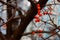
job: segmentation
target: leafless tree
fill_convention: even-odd
[[[48,32],[49,31],[41,31],[43,32],[36,31],[32,31],[32,32],[28,33],[24,33],[24,32],[28,25],[33,19],[34,17],[37,13],[37,9],[36,4],[40,3],[39,4],[41,5],[41,9],[44,7],[48,0],[39,0],[39,2],[36,2],[38,3],[31,1],[33,0],[28,0],[31,4],[31,5],[30,9],[26,12],[26,16],[22,14],[21,10],[23,10],[21,8],[17,6],[17,2],[16,1],[18,0],[7,0],[7,2],[5,2],[1,0],[0,1],[3,5],[7,5],[7,22],[3,24],[6,24],[7,26],[7,33],[8,34],[4,35],[0,32],[0,36],[1,40],[20,40],[23,35],[27,35],[32,33],[33,32],[38,33],[52,33],[53,31],[53,34],[47,38],[45,39],[42,37],[44,40],[48,39],[50,37],[56,34],[59,36],[60,37],[60,35],[57,34],[57,32],[54,31],[57,29],[59,29],[60,30],[59,26],[58,28],[56,24],[54,24],[54,23],[51,19],[50,15],[48,14],[49,17],[51,22],[52,22],[51,26],[53,23],[54,29]],[[14,30],[13,30],[12,26],[13,28],[12,24],[13,26],[15,22],[19,20],[17,19],[21,19],[21,21],[18,27],[19,28],[17,28]],[[16,17],[15,16],[17,10],[19,15]],[[46,21],[40,20],[43,21],[44,23],[48,23]],[[12,5],[14,4],[10,1],[13,1],[15,5]],[[50,24],[50,23],[49,22],[49,24]],[[14,25],[14,27],[15,27],[15,26]]]

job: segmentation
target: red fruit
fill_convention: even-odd
[[[52,15],[51,11],[49,14]]]
[[[38,13],[40,13],[40,10],[38,10]]]
[[[32,35],[36,34],[34,33],[36,32],[32,32]]]
[[[44,31],[40,30],[38,30],[39,33],[40,31],[40,33]]]
[[[38,19],[40,17],[37,15],[33,17],[36,19]]]
[[[40,33],[40,34],[37,35],[40,37],[44,36]]]
[[[40,13],[37,14],[40,16],[42,16],[42,14]]]
[[[44,12],[44,15],[48,14],[48,12]]]
[[[40,19],[36,19],[35,22],[40,22]]]
[[[39,10],[42,8],[38,7],[36,8]]]
[[[39,14],[39,16],[42,16],[42,14]]]
[[[37,4],[37,7],[40,7],[40,4]]]

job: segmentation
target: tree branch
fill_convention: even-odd
[[[15,7],[20,13],[21,11],[20,10],[22,9],[18,7],[16,8],[16,5],[12,5],[11,3],[7,3],[1,0],[0,1],[1,3],[5,5],[8,5],[14,9],[15,9]]]
[[[5,37],[6,36],[2,36],[4,35],[0,32],[0,39],[2,40],[6,40]]]
[[[22,21],[18,28],[14,33],[13,35],[15,39],[15,40],[19,40],[22,36],[21,34],[24,32],[27,26],[30,22],[31,21],[32,21],[34,17],[37,13],[37,11],[36,4],[32,3],[31,2],[32,6],[30,10],[29,10],[27,15],[24,19],[20,20]],[[44,5],[44,6],[40,8],[42,9],[45,5],[48,0],[46,0],[41,2],[40,0],[42,6],[43,3]]]
[[[37,31],[33,31],[28,33],[24,33],[21,35],[24,35],[22,36],[31,34],[33,33],[32,32],[38,33],[46,33],[50,34],[52,32],[47,31],[43,31],[41,32]]]

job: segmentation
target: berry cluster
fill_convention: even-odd
[[[42,37],[43,34],[41,33],[44,31],[41,30],[36,31],[40,34],[37,35],[40,37]],[[34,35],[36,32],[33,31],[31,34]]]
[[[36,18],[35,22],[40,22],[39,16],[43,16],[42,15],[40,11],[41,8],[39,3],[38,5],[37,3],[36,8],[37,6],[37,11],[38,15],[35,16],[35,20]]]
[[[46,14],[52,15],[52,13],[51,12],[47,13],[49,12],[43,12],[43,14],[41,13],[41,9],[40,4],[38,4],[36,5],[37,9],[37,15],[34,16],[35,20],[35,22],[40,22],[41,19],[38,17],[41,17],[43,15],[48,15]]]

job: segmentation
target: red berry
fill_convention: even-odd
[[[33,17],[36,19],[38,19],[40,17],[37,15]]]
[[[40,19],[36,19],[35,22],[40,22]]]
[[[52,15],[51,11],[49,14]]]
[[[37,14],[40,16],[42,16],[42,14],[40,13]]]
[[[44,12],[44,15],[48,14],[48,12]]]
[[[38,10],[38,13],[40,13],[40,10]]]
[[[37,7],[40,7],[40,4],[37,4]]]
[[[40,33],[40,34],[37,35],[40,37],[44,36]]]
[[[42,31],[43,30],[39,30],[37,31],[41,33]]]
[[[39,10],[42,8],[38,7],[36,8]]]
[[[42,16],[42,14],[40,13],[37,15]]]
[[[32,32],[32,35],[36,34],[34,33],[36,32]]]

